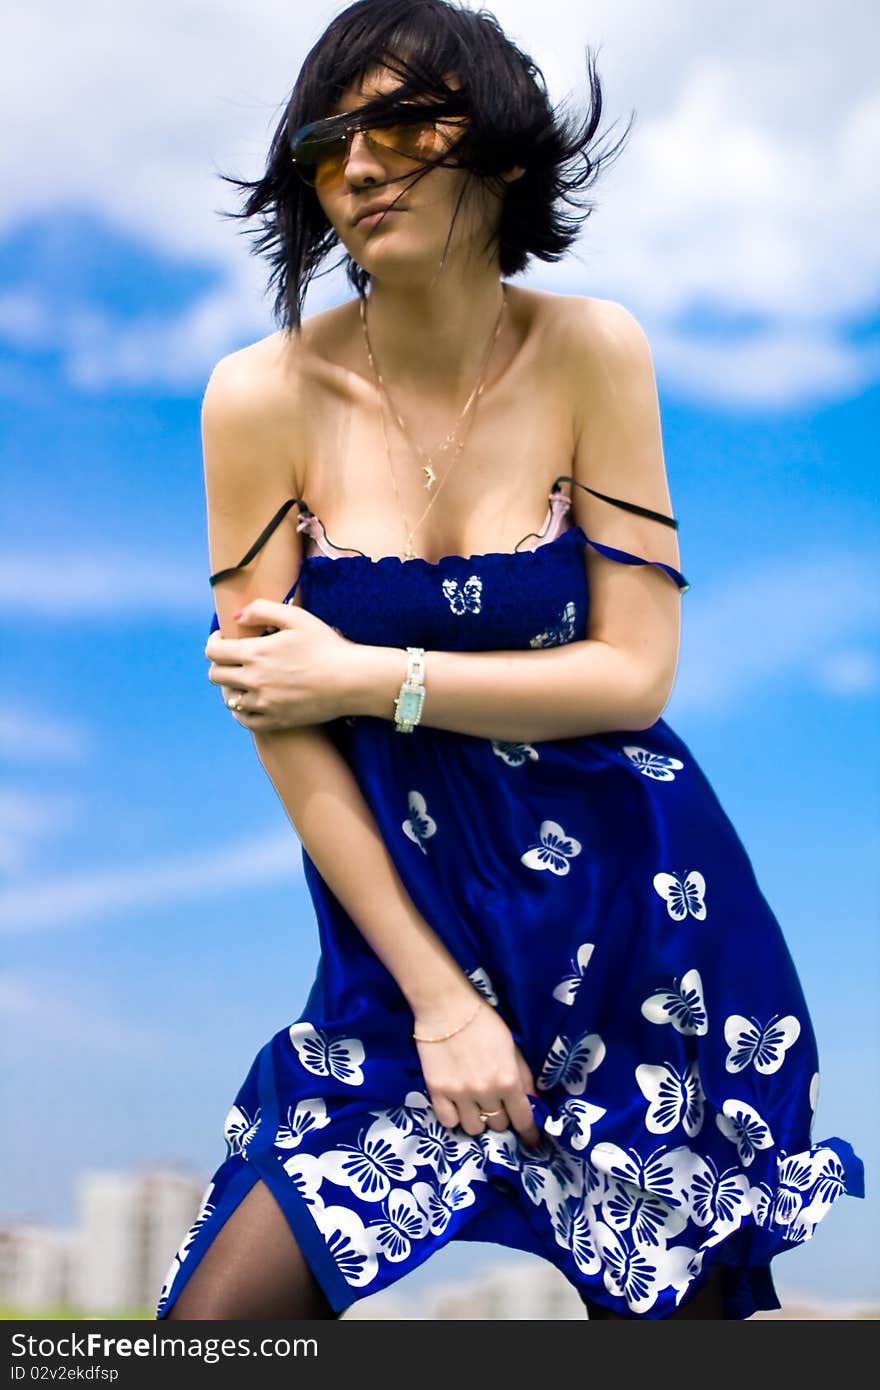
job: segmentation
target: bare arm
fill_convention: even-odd
[[[647,729],[659,718],[670,696],[678,660],[681,593],[672,577],[654,564],[623,564],[588,546],[584,552],[590,601],[587,638],[558,646],[531,650],[461,652],[428,650],[421,724],[477,737],[527,741],[583,736],[610,731]],[[576,438],[572,475],[586,486],[670,517],[672,512],[665,473],[658,399],[651,352],[645,334],[633,316],[618,303],[574,298],[562,314],[554,354],[569,379]],[[593,540],[678,570],[679,558],[674,528],[595,497],[583,488],[573,487],[572,516]],[[395,698],[406,671],[406,652],[393,646],[356,644],[337,675],[339,713],[393,719]],[[297,726],[297,692],[273,702],[277,668],[254,672],[250,693],[284,729]],[[258,601],[249,607],[250,620],[272,622],[271,607]],[[232,643],[227,651],[230,660],[240,659],[249,644]]]
[[[253,735],[258,755],[295,830],[323,878],[398,985],[412,1008],[416,1032],[430,1036],[455,1028],[486,1002],[408,897],[351,769],[319,724]],[[299,495],[294,479],[285,489],[286,466],[277,456],[279,431],[265,428],[270,411],[255,398],[254,385],[233,355],[216,366],[204,398],[202,419],[211,573],[225,567],[243,553],[287,495]],[[454,1039],[433,1084],[425,1074],[438,1118],[447,1126],[462,1122],[471,1134],[484,1128],[474,1117],[475,1104],[463,1098],[485,1088],[487,1101],[506,1090],[509,1118],[526,1137],[537,1134],[523,1087],[535,1085],[500,1016],[489,1007],[480,1009],[485,1016]],[[301,563],[301,545],[294,524],[280,525],[248,567],[219,582],[213,591],[222,635],[239,636],[232,614],[256,595],[282,598]],[[473,1059],[461,1050],[467,1033],[468,1045],[502,1057],[503,1065],[487,1076],[475,1077]]]

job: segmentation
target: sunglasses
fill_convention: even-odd
[[[290,139],[292,162],[300,178],[310,186],[321,188],[338,180],[348,159],[353,136],[360,129],[370,148],[383,156],[391,155],[419,162],[442,155],[446,141],[437,128],[437,122],[445,115],[462,114],[459,103],[435,103],[430,106],[431,117],[425,115],[426,105],[409,103],[395,107],[389,114],[368,120],[348,113],[312,122],[300,128]]]

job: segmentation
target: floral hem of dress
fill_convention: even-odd
[[[308,1130],[292,1145],[290,1132],[270,1121],[270,1113],[248,1126],[241,1148],[226,1157],[205,1192],[199,1213],[173,1259],[157,1306],[157,1317],[166,1317],[218,1230],[260,1176],[278,1202],[319,1285],[337,1315],[357,1300],[390,1286],[453,1239],[495,1240],[480,1218],[492,1219],[492,1206],[481,1212],[470,1186],[477,1180],[506,1189],[504,1206],[521,1213],[545,1247],[534,1251],[553,1263],[581,1295],[627,1317],[665,1318],[698,1292],[716,1263],[728,1267],[724,1282],[725,1318],[746,1318],[756,1311],[781,1307],[769,1268],[772,1257],[805,1241],[839,1195],[864,1196],[863,1164],[847,1142],[833,1136],[799,1154],[778,1156],[775,1190],[731,1170],[720,1175],[685,1145],[659,1149],[636,1176],[631,1156],[609,1143],[594,1143],[587,1160],[583,1132],[554,1114],[541,1096],[529,1097],[543,1137],[538,1151],[526,1150],[513,1131],[488,1131],[462,1141],[469,1153],[443,1187],[423,1181],[391,1189],[389,1199],[371,1205],[375,1220],[361,1219],[353,1190],[323,1200],[320,1154],[293,1153]],[[410,1091],[403,1106],[371,1112],[386,1166],[409,1162],[421,1138],[426,1150],[433,1144],[431,1107],[422,1092]],[[337,1188],[348,1185],[338,1165],[331,1180]],[[264,1082],[270,1065],[268,1049],[262,1056]],[[683,1244],[669,1244],[684,1232]]]

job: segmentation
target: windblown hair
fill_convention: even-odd
[[[275,290],[274,319],[287,332],[299,331],[308,284],[339,240],[312,187],[300,180],[291,159],[291,136],[304,125],[327,116],[344,91],[381,66],[394,71],[403,84],[393,92],[358,109],[374,116],[401,99],[462,100],[467,125],[444,156],[503,196],[499,225],[484,249],[497,248],[502,278],[524,271],[531,256],[548,262],[561,260],[595,205],[588,198],[580,208],[576,197],[594,184],[601,166],[616,156],[628,136],[632,120],[615,146],[599,154],[592,145],[602,115],[602,91],[590,50],[586,48],[590,102],[581,124],[549,102],[545,78],[536,64],[505,35],[496,19],[486,8],[475,12],[454,0],[357,0],[335,18],[308,54],[272,139],[264,175],[252,182],[223,174],[219,177],[248,192],[240,212],[222,212],[221,216],[259,221],[251,251],[266,255],[271,267],[267,290]],[[348,280],[360,296],[365,293],[370,274],[346,252],[343,260]],[[526,172],[508,184],[499,176],[517,165]],[[434,166],[429,160],[419,172],[406,174],[407,187]],[[450,227],[450,238],[460,206],[459,199]]]

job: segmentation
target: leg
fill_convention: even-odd
[[[302,1255],[279,1205],[265,1183],[259,1178],[218,1232],[168,1314],[168,1319],[295,1319],[338,1318]]]
[[[723,1284],[725,1272],[723,1267],[716,1265],[711,1271],[705,1284],[698,1293],[684,1301],[673,1313],[669,1314],[669,1318],[723,1319]],[[583,1298],[589,1319],[603,1319],[628,1320],[621,1315],[591,1300]]]

